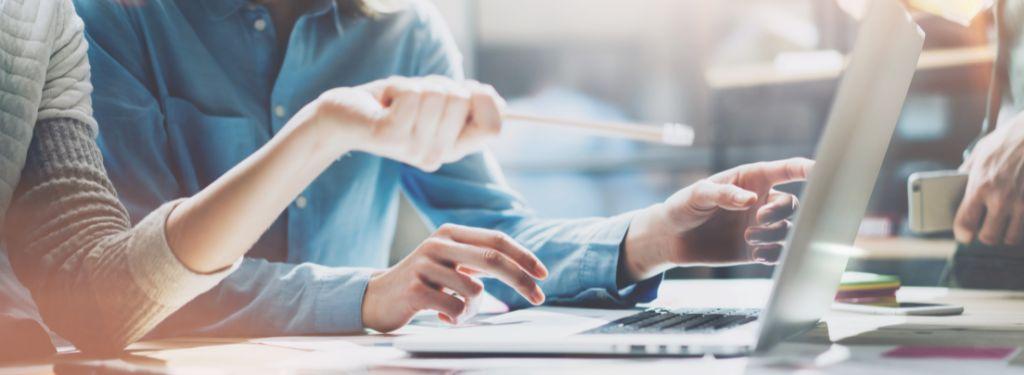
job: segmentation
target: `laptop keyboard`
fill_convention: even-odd
[[[755,321],[759,313],[757,309],[714,309],[672,310],[657,308],[646,310],[608,323],[604,325],[585,332],[583,334],[634,334],[657,333],[706,332],[732,328]]]

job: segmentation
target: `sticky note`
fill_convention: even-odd
[[[898,347],[887,352],[883,353],[883,357],[890,358],[919,359],[937,358],[954,359],[1000,360],[1005,358],[1015,352],[1016,348],[1000,347],[959,347],[955,346],[945,347],[905,346]]]

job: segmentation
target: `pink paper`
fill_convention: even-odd
[[[883,354],[884,357],[891,358],[908,358],[915,359],[932,358],[965,359],[999,360],[1007,357],[1015,351],[1015,348],[995,347],[933,347],[903,346],[891,350]]]

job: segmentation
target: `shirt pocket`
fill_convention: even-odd
[[[179,174],[188,194],[193,194],[210,183],[250,155],[269,139],[269,132],[260,129],[256,121],[248,117],[216,115],[205,113],[188,100],[171,97],[166,100],[166,116],[169,145],[171,156],[179,167]]]

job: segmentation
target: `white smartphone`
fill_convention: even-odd
[[[882,305],[846,303],[836,302],[832,306],[835,310],[878,315],[902,315],[925,316],[936,316],[959,315],[963,313],[964,309],[962,306],[942,304],[938,304],[915,302],[899,302],[896,306],[888,305]]]
[[[967,175],[954,170],[955,171],[944,171],[922,172],[912,174],[908,180],[909,230],[919,234],[927,234],[952,231],[956,213],[965,191],[967,183]]]

